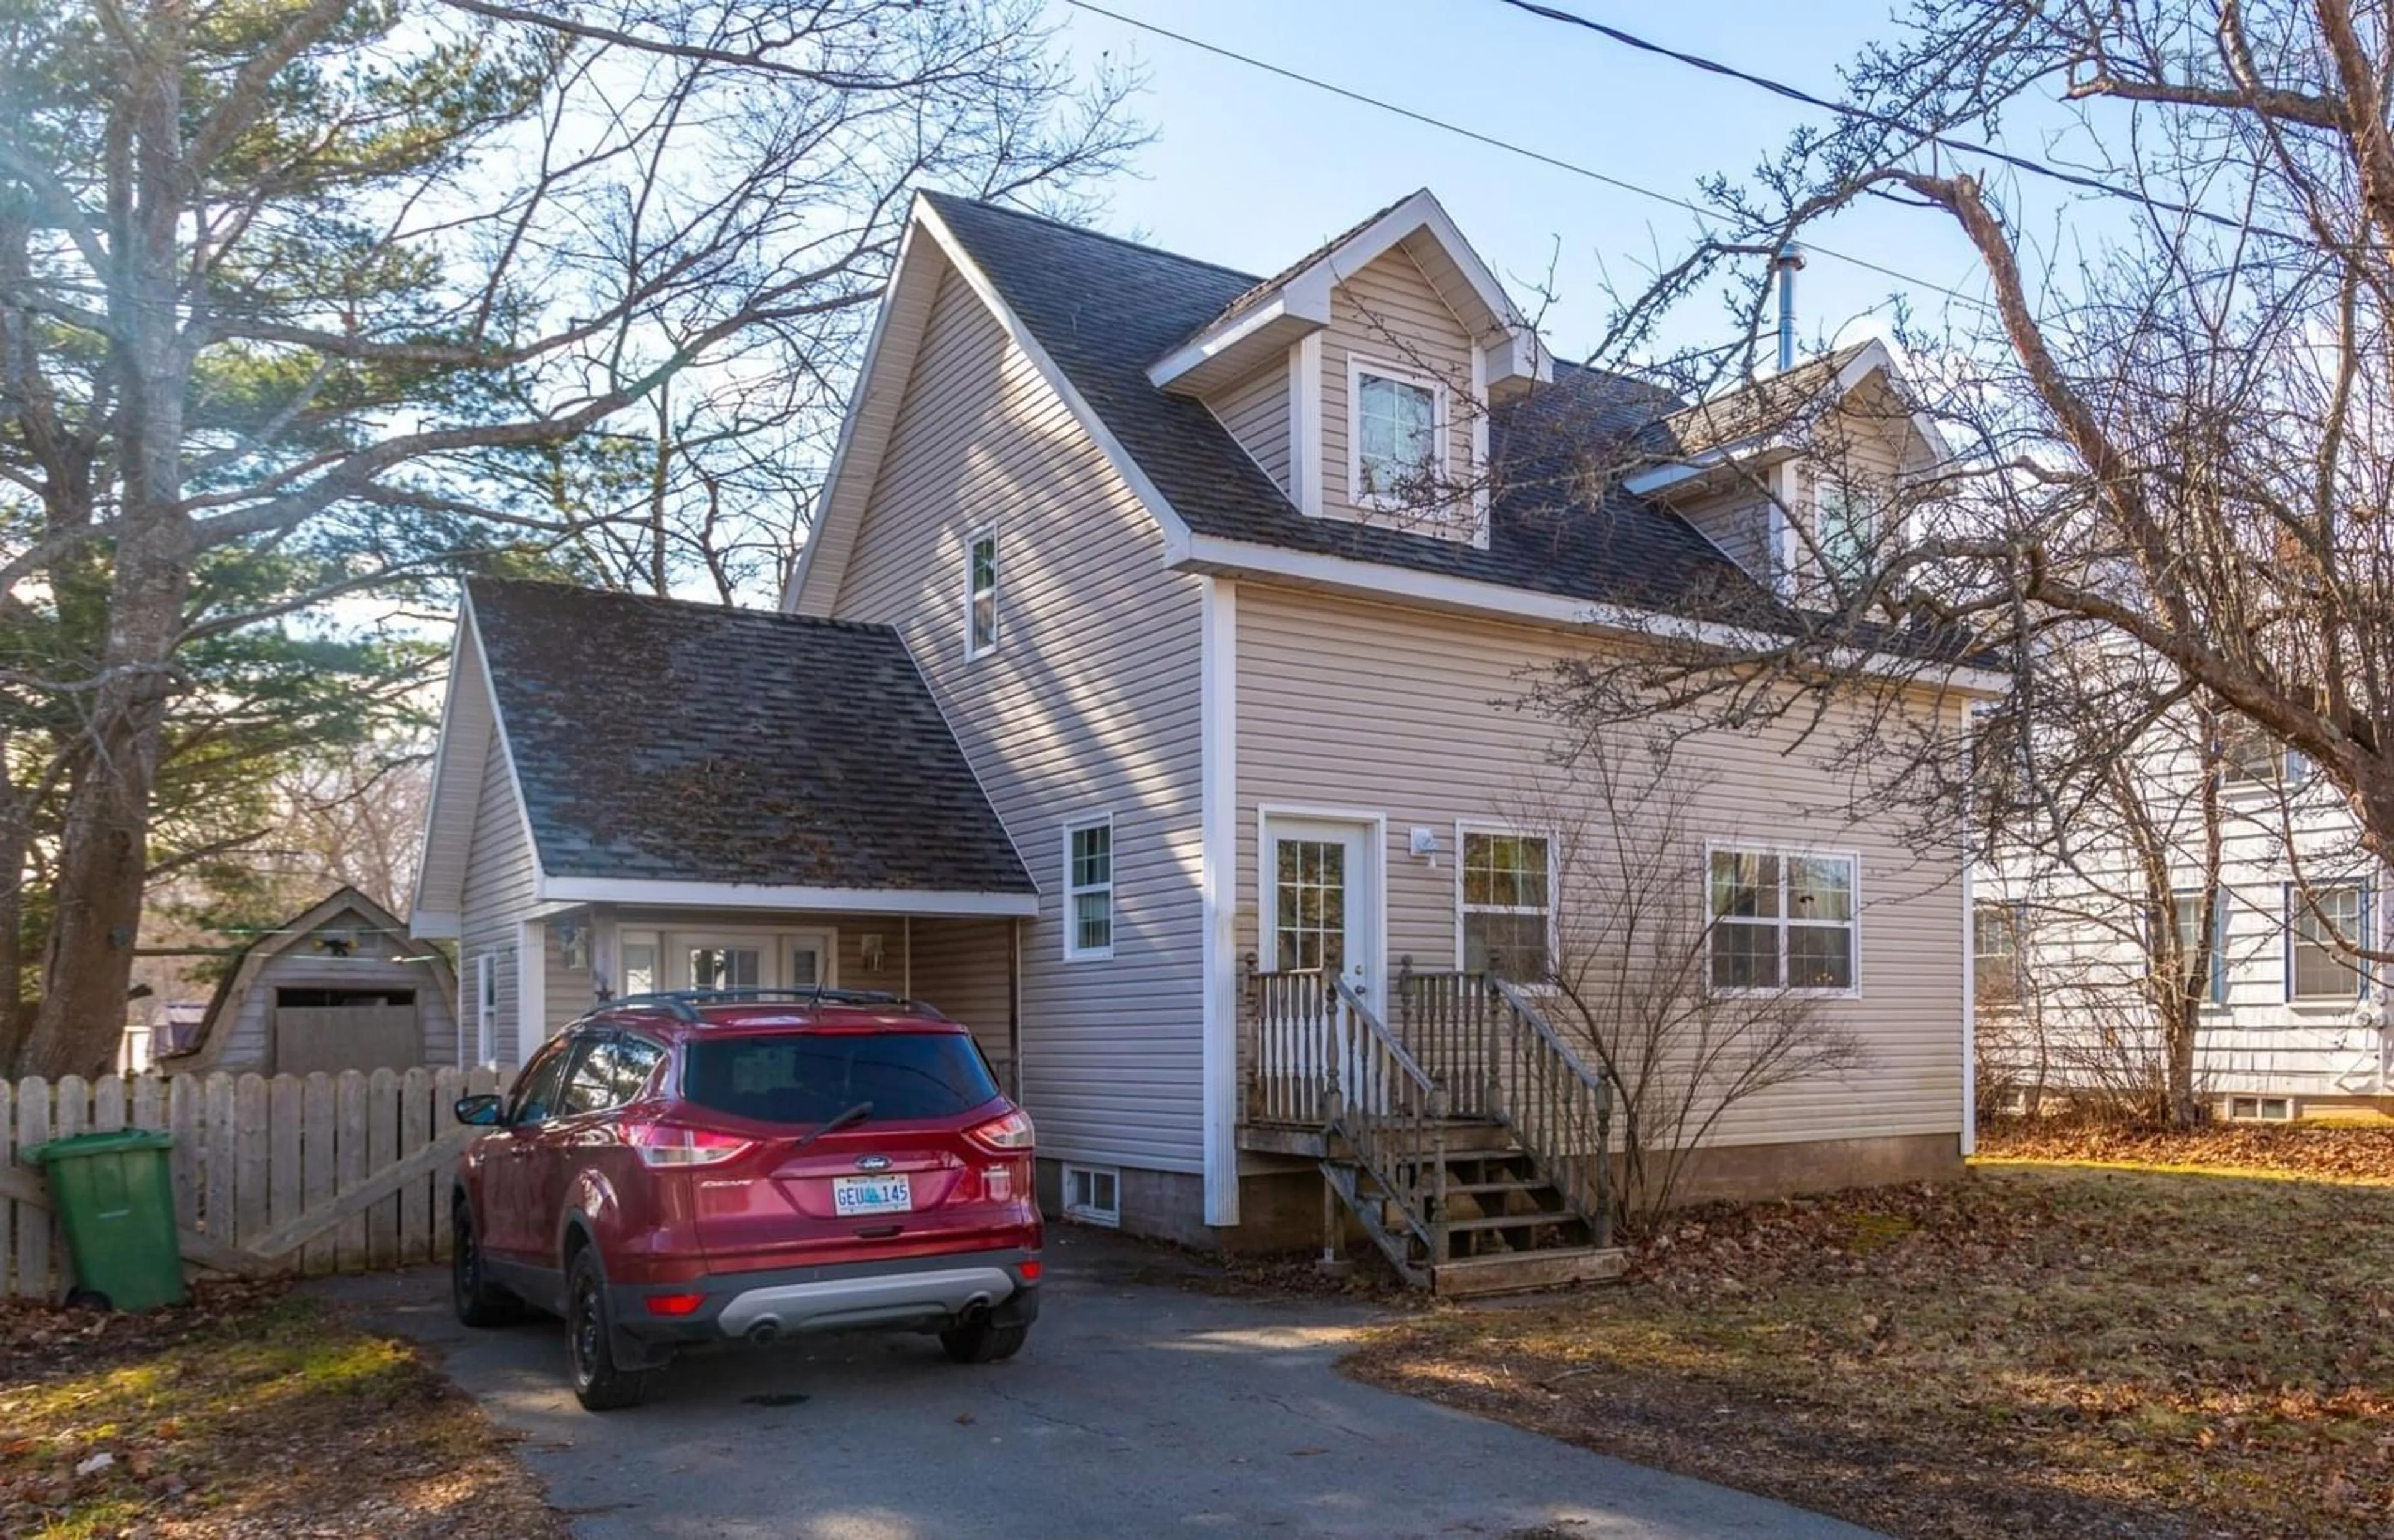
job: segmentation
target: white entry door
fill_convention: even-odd
[[[1262,868],[1264,941],[1271,970],[1333,973],[1377,1007],[1382,963],[1379,928],[1376,824],[1322,818],[1270,816],[1266,819]]]

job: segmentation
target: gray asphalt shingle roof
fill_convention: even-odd
[[[1031,893],[1036,889],[906,648],[891,628],[527,582],[474,578],[467,584],[497,704],[545,871],[559,876],[954,892]]]
[[[1158,390],[1146,377],[1147,367],[1258,286],[1254,276],[1016,211],[936,193],[924,195],[1012,309],[1179,516],[1199,533],[1489,582],[1547,595],[1659,608],[1769,604],[1754,579],[1671,509],[1627,494],[1593,467],[1619,467],[1683,401],[1623,376],[1559,364],[1555,381],[1493,413],[1491,441],[1495,489],[1488,549],[1434,536],[1304,516],[1201,402]]]

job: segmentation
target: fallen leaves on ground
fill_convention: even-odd
[[[397,1540],[470,1533],[559,1538],[567,1533],[482,1415],[406,1344],[362,1332],[277,1283],[204,1284],[189,1305],[132,1316],[26,1303],[0,1304],[0,1533],[66,1540],[110,1536],[218,1540],[250,1536],[371,1535]]]
[[[2328,1180],[2394,1184],[2394,1125],[2214,1123],[2185,1130],[2158,1129],[2105,1118],[2054,1117],[2006,1119],[1982,1129],[1979,1144],[1980,1159],[2093,1163],[2255,1172]]]
[[[1606,1453],[1696,1475],[1908,1536],[2394,1534],[2394,1188],[2089,1167],[1994,1165],[1956,1183],[1685,1213],[1638,1256],[1627,1285],[1499,1308],[1442,1309],[1376,1330],[1347,1366],[1362,1379],[1533,1428]]]

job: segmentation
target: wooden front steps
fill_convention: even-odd
[[[1503,1125],[1492,1121],[1445,1119],[1421,1139],[1378,1150],[1375,1163],[1335,1135],[1325,1142],[1321,1165],[1333,1191],[1409,1283],[1442,1296],[1522,1292],[1620,1277],[1626,1262],[1619,1248],[1596,1244],[1596,1228],[1589,1216],[1539,1174],[1534,1162]]]

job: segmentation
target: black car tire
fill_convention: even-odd
[[[457,1321],[470,1328],[494,1327],[511,1323],[521,1316],[520,1301],[487,1276],[470,1209],[461,1201],[453,1206],[453,1302]]]
[[[611,1411],[637,1406],[648,1399],[658,1371],[651,1369],[626,1370],[617,1366],[613,1348],[613,1327],[603,1272],[594,1249],[587,1246],[577,1252],[570,1268],[566,1298],[566,1328],[569,1365],[576,1398],[589,1411]]]
[[[1027,1323],[1001,1325],[985,1319],[940,1332],[940,1340],[947,1355],[955,1362],[972,1364],[996,1362],[1011,1358],[1024,1346],[1030,1327]]]

